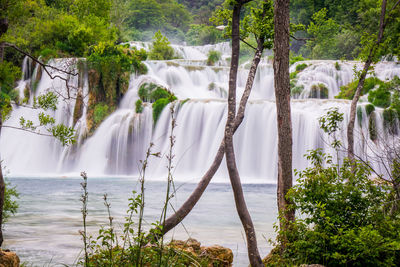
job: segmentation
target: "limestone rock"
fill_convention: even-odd
[[[20,260],[16,253],[8,251],[9,250],[0,250],[0,267],[19,267],[20,265]]]

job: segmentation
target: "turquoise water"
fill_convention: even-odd
[[[82,192],[80,184],[83,179],[75,178],[9,178],[10,183],[17,186],[20,195],[19,204],[20,208],[16,216],[12,217],[5,226],[5,240],[4,247],[9,248],[17,252],[23,262],[27,262],[35,266],[56,266],[73,265],[81,253],[82,241],[78,231],[82,229],[81,205],[80,198]],[[245,238],[240,221],[236,213],[233,196],[230,184],[210,184],[203,197],[198,204],[180,226],[168,234],[168,238],[185,240],[190,237],[197,239],[204,245],[210,245],[217,244],[231,248],[235,257],[234,262],[236,266],[247,266],[248,262],[245,243]],[[132,190],[138,191],[139,185],[136,179],[130,178],[89,178],[88,184],[89,196],[89,212],[88,217],[90,233],[95,236],[100,226],[107,223],[106,209],[103,203],[103,195],[107,192],[111,207],[111,211],[116,223],[116,228],[121,229],[126,214],[128,199],[131,195]],[[274,237],[273,225],[276,220],[276,186],[263,184],[248,184],[243,186],[249,208],[258,236],[258,241],[261,254],[265,256],[270,251],[271,246],[266,239]],[[145,219],[148,228],[151,223],[159,219],[165,196],[165,183],[161,182],[146,182]],[[178,207],[194,189],[195,184],[188,184],[176,183],[176,196],[171,202],[174,207]]]

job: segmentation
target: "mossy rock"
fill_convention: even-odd
[[[374,110],[375,112],[375,106],[372,104],[367,104],[365,107],[366,112],[369,117]]]
[[[298,86],[296,86],[292,88],[291,89],[291,96],[295,96],[297,97],[301,94],[304,89],[304,86],[302,85]]]
[[[296,66],[296,72],[300,72],[304,70],[304,69],[308,67],[309,66],[305,63],[303,63]]]
[[[358,106],[356,112],[357,116],[357,120],[360,127],[362,126],[363,114],[363,108],[364,107]]]
[[[73,124],[74,126],[81,117],[82,117],[83,113],[84,102],[83,101],[82,91],[80,90],[79,89],[77,96],[74,109],[73,116]]]
[[[310,91],[309,98],[313,98],[326,99],[328,98],[329,93],[328,89],[325,84],[320,83],[318,84],[313,84],[311,87]]]
[[[135,103],[135,112],[139,114],[142,113],[144,108],[143,107],[143,103],[141,99],[138,99]]]
[[[399,115],[396,110],[395,110],[391,108],[387,108],[389,109],[385,109],[383,113],[384,125],[385,129],[387,129],[389,133],[393,135],[397,135],[398,133],[398,123]]]
[[[144,102],[148,102],[153,103],[159,99],[162,98],[167,98],[172,95],[174,94],[165,88],[157,84],[153,83],[144,83],[139,87],[138,94],[139,98]]]
[[[370,115],[368,122],[368,126],[369,134],[370,139],[373,141],[377,140],[377,135],[376,118],[376,113],[374,112],[373,111]]]

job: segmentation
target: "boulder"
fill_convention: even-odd
[[[10,250],[0,250],[0,267],[19,267],[20,265],[20,260],[18,256],[13,252],[8,251]]]

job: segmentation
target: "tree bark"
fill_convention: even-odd
[[[231,64],[229,78],[228,114],[225,130],[225,149],[226,161],[235,201],[237,211],[245,232],[247,241],[248,255],[251,266],[263,266],[261,258],[258,250],[256,236],[252,220],[247,208],[242,188],[239,174],[237,169],[233,144],[233,135],[235,122],[236,106],[236,90],[240,43],[240,18],[241,2],[235,4],[233,9],[232,26],[232,51]]]
[[[363,70],[359,79],[355,94],[352,100],[350,108],[350,116],[347,128],[348,155],[350,160],[354,160],[354,128],[356,116],[356,110],[358,101],[361,95],[362,89],[363,89],[366,76],[371,65],[377,49],[383,38],[383,33],[386,25],[385,23],[385,19],[387,0],[383,0],[382,3],[381,10],[379,31],[377,40],[375,44],[371,48],[367,59],[364,65]]]
[[[274,79],[277,115],[278,141],[278,180],[277,193],[278,211],[282,217],[280,220],[280,226],[282,230],[286,229],[287,223],[294,220],[294,210],[288,210],[289,203],[286,198],[286,194],[292,186],[292,128],[291,117],[290,94],[289,61],[289,39],[290,35],[289,22],[289,0],[275,0],[274,13],[274,61],[273,65],[274,69]]]
[[[193,192],[180,208],[166,220],[165,225],[163,229],[163,235],[169,231],[178,225],[190,212],[199,200],[213,177],[218,169],[222,161],[223,157],[225,153],[225,142],[223,138],[213,162],[210,167],[204,175]],[[239,106],[237,114],[235,118],[235,122],[233,132],[234,134],[238,128],[241,124],[244,118],[245,111],[248,99],[250,95],[253,85],[255,76],[264,48],[264,39],[259,39],[257,49],[254,56],[245,87]]]
[[[5,183],[2,171],[2,162],[0,157],[0,247],[2,246],[3,240],[2,224],[3,222],[3,211],[5,195]],[[1,139],[2,120],[2,109],[0,106],[0,137]]]

